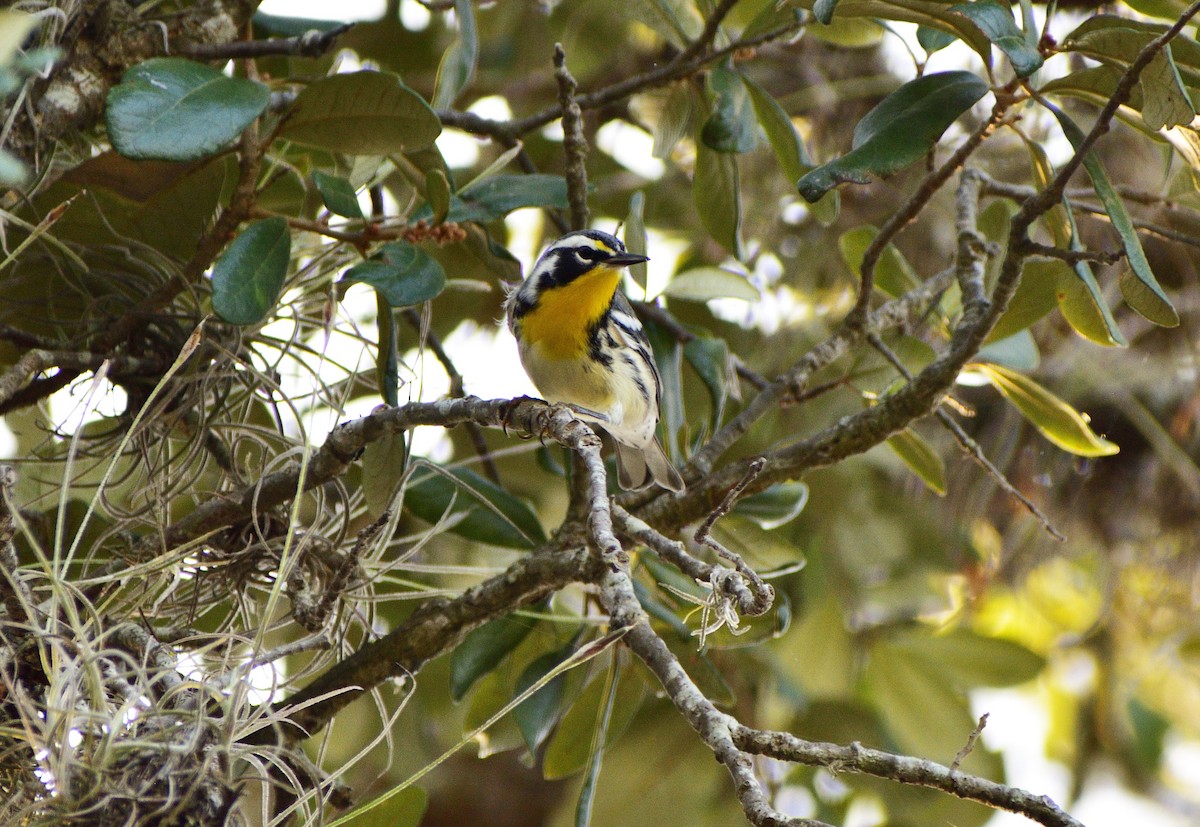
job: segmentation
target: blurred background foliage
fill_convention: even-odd
[[[104,120],[39,144],[16,121],[44,90],[46,62],[78,56],[79,20],[108,32],[149,25],[192,7],[185,2],[113,4],[102,26],[75,2],[19,2],[0,17],[0,87],[7,105],[0,281],[0,366],[9,369],[32,348],[72,352],[174,278],[187,280],[96,381],[90,364],[57,381],[47,370],[4,404],[23,523],[17,553],[40,587],[86,573],[111,585],[99,614],[195,636],[178,650],[201,675],[243,675],[244,651],[213,642],[242,634],[273,647],[329,630],[333,652],[290,656],[269,678],[280,698],[432,596],[457,593],[544,539],[567,508],[561,453],[494,433],[474,435],[495,452],[490,470],[463,428],[442,440],[377,442],[343,480],[301,499],[291,533],[287,514],[139,565],[136,579],[114,572],[138,538],[296,459],[335,423],[379,403],[488,387],[493,374],[518,376],[491,343],[505,289],[560,230],[539,208],[565,208],[562,135],[553,117],[511,140],[464,136],[465,113],[517,120],[557,106],[550,57],[558,41],[583,94],[655,71],[688,46],[713,10],[705,0],[521,3],[389,3],[381,16],[358,20],[323,57],[267,56],[201,77],[227,122],[214,150],[195,150],[196,123],[182,119],[179,137],[143,97],[192,69],[149,63],[143,88],[129,75],[109,93]],[[697,682],[743,721],[816,740],[857,741],[950,764],[985,711],[994,715],[963,769],[1053,795],[1099,825],[1109,792],[1122,788],[1165,825],[1200,819],[1200,599],[1196,246],[1200,241],[1195,112],[1200,49],[1189,26],[1155,79],[1145,81],[1096,151],[1141,228],[1147,258],[1179,316],[1178,328],[1159,327],[1128,306],[1118,285],[1124,263],[1095,267],[1102,302],[1063,298],[1078,285],[1046,262],[1016,298],[1004,333],[979,359],[1031,379],[1089,417],[1091,430],[1120,448],[1066,452],[1037,430],[1057,426],[1013,405],[976,369],[953,392],[954,417],[1067,540],[1058,542],[931,418],[866,453],[747,502],[717,526],[719,539],[776,580],[778,605],[740,636],[717,630],[697,652],[697,616],[675,590],[699,591],[647,551],[636,560],[644,603]],[[1003,86],[1022,57],[1047,57],[1030,80],[1086,127],[1137,49],[1184,8],[1178,2],[999,6],[1025,42],[1002,53],[973,15],[936,0],[847,0],[809,5],[742,0],[726,16],[716,47],[799,22],[787,35],[584,112],[593,225],[646,229],[655,266],[648,294],[678,323],[647,315],[665,381],[667,443],[683,459],[756,390],[734,368],[772,379],[825,337],[850,306],[866,241],[912,195],[926,164],[807,203],[797,194],[796,174],[847,153],[861,117],[917,73],[964,69]],[[522,715],[503,719],[468,747],[361,824],[570,824],[600,712],[614,698],[592,824],[730,824],[742,820],[726,775],[637,665],[621,653],[568,673]],[[585,592],[569,587],[546,603],[480,629],[409,683],[355,704],[309,745],[312,759],[364,799],[416,773],[593,633],[598,620]],[[983,825],[991,811],[929,791],[763,762],[778,805],[837,824]],[[896,370],[866,347],[812,377],[813,394],[766,417],[733,451],[745,457],[823,429],[895,387]],[[273,595],[280,556],[295,542],[303,581],[329,579],[343,552],[402,487],[403,505],[357,562],[364,574],[334,612],[306,630]],[[1031,102],[969,160],[1001,183],[1030,186],[1071,151],[1055,118]],[[879,290],[901,292],[951,265],[955,243],[952,192],[942,192],[900,237],[880,268]],[[189,272],[217,211],[237,198],[238,157],[223,150],[256,118],[268,144],[249,221],[205,278]],[[921,325],[887,342],[911,370],[928,362],[958,301],[951,290]],[[8,703],[2,784],[19,790],[37,727]],[[1077,237],[1089,249],[1117,247],[1105,210],[1076,207]],[[343,243],[323,230],[363,235],[371,186],[381,194],[387,245]],[[284,16],[280,3],[254,17],[254,37],[293,36],[318,24]],[[200,317],[214,311],[202,357],[167,373]],[[995,200],[980,229],[1002,244],[1011,210]],[[968,106],[942,139],[953,146],[987,115]],[[376,96],[359,67],[396,73],[404,83]],[[1163,115],[1162,89],[1178,80],[1185,111]],[[771,100],[804,141],[792,156]],[[445,348],[462,379],[447,377],[433,346]],[[1074,201],[1097,203],[1081,174]],[[40,746],[68,753],[60,733]],[[1065,242],[1047,220],[1045,242]],[[355,77],[343,91],[324,78]]]

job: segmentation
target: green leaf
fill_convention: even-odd
[[[709,72],[709,87],[714,99],[711,113],[701,128],[701,139],[710,149],[726,153],[744,153],[754,149],[757,143],[757,125],[750,97],[740,75],[732,70],[718,67]]]
[[[815,19],[820,23],[827,25],[832,21],[838,0],[815,0],[812,9]]]
[[[328,76],[309,85],[299,93],[279,132],[279,137],[301,145],[351,155],[384,155],[423,148],[432,144],[442,130],[436,115],[422,97],[404,85],[396,75],[386,72],[360,71]]]
[[[565,673],[555,677],[513,710],[513,716],[531,753],[536,753],[563,714],[566,678]],[[557,667],[574,653],[574,646],[570,645],[562,649],[544,654],[529,664],[517,679],[514,695],[519,695]]]
[[[715,426],[719,421],[729,394],[731,378],[730,373],[730,355],[727,343],[722,339],[710,336],[698,336],[685,344],[683,350],[684,357],[697,373],[706,386],[712,401],[712,422]],[[731,381],[737,381],[735,373]]]
[[[427,806],[427,793],[420,787],[410,786],[392,795],[385,801],[367,810],[360,815],[352,815],[348,821],[343,822],[344,827],[417,827],[421,822]]]
[[[663,291],[662,295],[676,299],[688,301],[706,301],[718,298],[735,298],[753,302],[761,297],[757,288],[749,282],[745,276],[718,267],[702,266],[675,275]]]
[[[511,614],[492,621],[470,632],[452,652],[450,664],[450,679],[451,697],[456,702],[462,700],[476,681],[496,668],[528,635],[536,623],[533,619]]]
[[[732,512],[755,522],[764,530],[773,530],[789,523],[802,512],[809,499],[809,487],[803,482],[785,482],[776,484],[761,492],[742,498],[736,504]]]
[[[1163,327],[1173,327],[1179,325],[1179,317],[1151,270],[1133,223],[1095,152],[1089,152],[1083,162],[1095,190],[1120,237],[1132,275],[1141,284],[1126,292],[1125,278],[1121,280],[1123,291],[1131,307],[1150,321]],[[1056,117],[1069,141],[1077,150],[1084,139],[1083,133],[1067,115],[1051,104],[1045,104]]]
[[[938,665],[913,657],[887,640],[882,640],[871,647],[864,673],[864,683],[867,694],[900,752],[949,763],[959,751],[976,725],[964,695],[955,688]],[[964,771],[972,772],[979,759],[980,744],[964,761]],[[931,709],[937,709],[937,715],[928,714]]]
[[[478,56],[478,37],[472,0],[455,0],[454,8],[459,30],[457,38],[444,55],[439,65],[436,78],[433,104],[436,109],[447,109],[451,107],[470,81],[474,73]]]
[[[702,31],[704,23],[695,4],[689,0],[625,0],[620,6],[624,13],[646,25],[668,42],[678,49],[684,48]]]
[[[807,27],[806,33],[826,43],[844,49],[863,49],[877,47],[886,31],[884,24],[874,19],[859,17],[855,18],[837,16],[828,24]]]
[[[967,629],[958,628],[943,634],[933,634],[923,631],[905,632],[889,638],[889,646],[898,653],[922,660],[930,666],[939,669],[960,689],[973,689],[983,687],[1010,687],[1026,683],[1038,677],[1046,665],[1045,659],[1022,645],[1011,641],[981,635]]]
[[[959,38],[956,34],[932,26],[920,25],[917,30],[917,41],[927,54],[932,54],[948,46]]]
[[[997,340],[1020,330],[1020,324],[1027,320],[1030,325],[1039,318],[1036,314],[1046,300],[1045,292],[1049,290],[1067,322],[1085,338],[1105,346],[1125,346],[1125,341],[1102,294],[1089,263],[1082,260],[1071,266],[1060,260],[1050,261],[1026,261],[1018,292],[988,340]],[[1073,250],[1081,250],[1073,208],[1065,199],[1048,211],[1042,218],[1056,247]],[[1054,176],[1054,170],[1043,147],[1021,135],[1030,155],[1035,183],[1040,188],[1048,187]]]
[[[652,156],[661,159],[668,158],[672,149],[690,130],[693,105],[693,89],[689,82],[681,82],[672,85],[663,109],[655,126]]]
[[[130,68],[119,83],[109,91],[105,113],[108,134],[114,148],[128,158],[188,161],[216,154],[230,145],[266,108],[270,94],[266,86],[250,80],[229,77],[209,66],[180,58],[151,58]]]
[[[1086,262],[1081,262],[1082,267],[1071,268],[1064,261],[1041,263],[1052,270],[1051,276],[1056,286],[1056,298],[1060,312],[1075,331],[1090,341],[1105,346],[1126,347],[1127,343],[1116,322],[1095,278]],[[1035,266],[1040,263],[1030,263],[1026,267]]]
[[[780,104],[763,89],[748,78],[743,76],[743,81],[749,93],[759,123],[786,178],[794,184],[815,166],[812,161],[790,118]],[[826,194],[810,208],[815,218],[824,226],[829,226],[836,221],[839,209],[839,194],[835,191]]]
[[[911,428],[907,428],[888,438],[887,445],[924,483],[929,490],[939,496],[946,495],[945,474],[945,465],[943,459]]]
[[[389,433],[365,446],[361,459],[362,475],[362,488],[368,511],[372,518],[379,518],[392,504],[407,466],[408,454],[407,433]],[[391,352],[396,352],[393,346]]]
[[[1000,365],[1018,371],[1035,371],[1040,363],[1040,352],[1032,335],[1028,330],[1022,330],[1004,338],[991,341],[979,350],[976,357],[980,361]]]
[[[1069,269],[1063,261],[1050,262],[1026,260],[1022,272],[1021,280],[1006,309],[989,335],[988,342],[999,341],[1028,328],[1048,314],[1056,305],[1058,295],[1057,278],[1060,269]]]
[[[763,89],[748,78],[742,77],[743,82],[748,93],[758,121],[786,178],[793,183],[813,167],[812,163],[800,138],[790,118],[779,103]]]
[[[0,10],[0,67],[7,66],[16,55],[29,34],[38,23],[38,17],[28,13],[12,9]]]
[[[888,177],[924,157],[950,125],[988,92],[988,86],[981,78],[969,72],[952,71],[926,75],[905,84],[874,107],[856,126],[850,153],[813,170],[800,179],[798,186],[801,195],[811,203],[842,182],[869,183],[872,177]]]
[[[714,151],[701,142],[697,142],[695,168],[693,184],[693,199],[702,223],[713,239],[717,241],[739,259],[743,257],[741,230],[741,202],[736,155]]]
[[[628,252],[645,255],[647,247],[646,229],[644,222],[644,207],[645,197],[644,192],[639,190],[630,197],[629,209],[624,224],[624,244]],[[645,262],[640,262],[629,266],[628,270],[635,283],[645,291],[647,283],[647,266]]]
[[[1021,30],[1017,27],[1009,7],[989,0],[976,0],[976,2],[962,3],[952,6],[950,10],[970,18],[988,38],[993,43],[1007,55],[1017,75],[1023,78],[1028,77],[1040,68],[1044,62],[1034,43],[1030,44]]]
[[[1096,435],[1081,414],[1069,405],[1026,376],[996,365],[974,364],[974,368],[978,370],[1049,440],[1062,449],[1079,456],[1096,457],[1116,454],[1120,450],[1117,445]]]
[[[452,193],[448,177],[443,170],[435,168],[426,169],[425,179],[427,200],[432,212],[432,223],[436,225],[444,223],[449,213],[451,203]]]
[[[331,213],[348,218],[356,218],[360,219],[364,217],[353,186],[347,179],[329,174],[315,169],[312,174],[313,180],[325,206]]]
[[[1142,118],[1147,128],[1154,131],[1191,123],[1197,113],[1172,56],[1171,47],[1168,43],[1163,49],[1158,52],[1142,72],[1139,81],[1143,94]]]
[[[442,265],[424,251],[408,242],[398,241],[387,244],[379,250],[379,258],[360,263],[348,269],[342,279],[343,283],[365,283],[375,288],[393,308],[410,306],[431,300],[440,294],[445,288],[446,278]]]
[[[285,218],[273,217],[250,224],[238,235],[215,263],[212,272],[213,291],[212,302],[214,311],[226,322],[243,326],[256,324],[266,318],[277,302],[287,273],[291,249],[291,235]]]
[[[545,174],[524,175],[495,175],[469,185],[451,198],[451,205],[445,220],[454,223],[475,222],[485,223],[500,218],[517,209],[529,207],[550,207],[562,209],[568,207],[566,179],[561,176]],[[430,220],[433,216],[433,210],[427,205],[415,212],[411,220]]]
[[[472,540],[508,548],[530,549],[546,541],[545,533],[535,514],[526,503],[469,469],[457,468],[446,474],[432,472],[418,479],[405,490],[404,507],[426,522],[437,523],[450,511],[451,525],[448,531]]]
[[[894,298],[898,297],[919,284],[920,280],[916,273],[896,247],[889,243],[879,257],[875,269],[875,287],[888,296]],[[866,225],[846,231],[839,237],[838,243],[843,259],[853,272],[861,279],[861,267],[865,252],[879,232],[877,227]]]
[[[1089,16],[1072,32],[1061,41],[1060,50],[1074,52],[1123,69],[1127,68],[1145,46],[1168,29],[1168,25],[1134,20],[1127,17],[1101,14]],[[1189,86],[1200,85],[1200,45],[1192,38],[1180,33],[1171,42],[1172,58]],[[1143,86],[1144,74],[1138,85]]]
[[[543,776],[549,781],[568,777],[585,768],[593,748],[593,736],[607,700],[606,681],[598,678],[589,684],[566,712],[547,745],[543,758]],[[625,669],[617,677],[614,701],[603,744],[605,750],[612,746],[628,728],[641,707],[645,692],[645,684],[633,670]]]
[[[682,383],[682,349],[673,333],[648,319],[644,329],[651,345],[651,349],[661,381],[661,408],[660,425],[665,436],[664,446],[669,457],[680,457],[679,435],[685,424]]]
[[[1128,701],[1126,707],[1133,738],[1130,746],[1131,758],[1139,769],[1148,774],[1152,774],[1158,771],[1162,764],[1166,737],[1172,731],[1172,720],[1143,703],[1135,696]]]

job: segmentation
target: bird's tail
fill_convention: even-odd
[[[642,449],[614,440],[617,458],[618,482],[624,490],[638,490],[646,487],[653,482],[670,491],[679,492],[684,491],[684,482],[670,461],[656,439]]]

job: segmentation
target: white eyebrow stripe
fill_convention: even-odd
[[[585,235],[575,235],[562,238],[552,244],[549,249],[574,249],[582,247],[593,247],[603,251],[611,253],[615,252],[610,246],[598,240]]]

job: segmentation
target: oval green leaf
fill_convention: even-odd
[[[266,86],[250,80],[229,77],[207,65],[180,58],[151,58],[130,68],[119,83],[109,91],[105,113],[108,135],[116,151],[127,158],[188,161],[215,154],[228,147],[266,109],[270,93]]]
[[[333,214],[349,218],[356,218],[360,219],[364,217],[353,186],[349,180],[317,170],[312,173],[314,183],[326,208]]]
[[[442,224],[447,218],[451,204],[452,191],[446,172],[439,168],[431,168],[426,170],[425,176],[426,196],[432,212],[433,225]]]
[[[213,266],[212,276],[213,288],[212,305],[217,315],[226,322],[239,325],[253,325],[263,320],[275,306],[287,274],[291,249],[291,237],[286,218],[274,217],[250,224],[233,241]]]
[[[1165,327],[1173,327],[1179,325],[1179,316],[1151,270],[1133,222],[1111,182],[1096,152],[1088,152],[1083,163],[1095,190],[1121,240],[1132,275],[1141,285],[1127,291],[1123,283],[1122,288],[1131,307],[1153,323]],[[1077,150],[1085,138],[1082,131],[1066,114],[1052,104],[1044,103],[1057,118],[1064,133]]]
[[[930,491],[939,496],[946,496],[945,472],[945,463],[941,456],[910,427],[886,439],[888,446],[922,481]]]
[[[339,821],[341,827],[416,827],[420,824],[427,805],[427,794],[424,789],[414,786],[409,786],[397,791],[390,791],[379,797],[385,799],[379,802],[371,801],[361,807],[361,812],[351,813],[345,821]]]
[[[950,11],[967,16],[1009,59],[1018,77],[1027,78],[1042,66],[1044,61],[1036,46],[1036,42],[1030,43],[1025,34],[1017,27],[1009,7],[989,0],[977,0],[977,2],[961,3],[951,7]]]
[[[970,689],[985,687],[1007,687],[1019,685],[1035,679],[1046,665],[1045,659],[1022,645],[1011,641],[985,636],[966,629],[954,629],[944,634],[931,634],[927,632],[908,632],[895,635],[888,642],[895,651],[911,656],[942,670],[959,689]]]
[[[400,241],[385,245],[379,252],[379,258],[357,264],[346,271],[342,281],[348,283],[365,283],[375,288],[393,308],[410,306],[434,299],[445,289],[446,277],[442,265],[423,250],[407,242]]]
[[[809,499],[809,487],[803,482],[784,482],[772,486],[764,491],[739,499],[732,512],[741,515],[755,522],[764,530],[773,530],[790,522],[802,512]],[[799,549],[796,549],[796,559],[800,557]]]
[[[548,743],[543,759],[543,775],[548,781],[569,777],[585,767],[592,752],[595,729],[607,702],[606,681],[598,678],[587,686],[563,717],[553,736]],[[607,750],[627,729],[641,706],[645,691],[644,681],[630,670],[624,670],[617,678],[611,713],[605,733],[603,748]]]
[[[1119,446],[1095,434],[1079,412],[1028,377],[997,365],[976,363],[973,367],[981,372],[1003,396],[1051,442],[1064,450],[1076,455],[1091,457],[1109,456],[1118,453]]]
[[[920,278],[900,252],[893,244],[888,244],[877,260],[874,277],[875,286],[886,295],[892,298],[898,297],[920,284]],[[865,225],[847,231],[840,236],[838,242],[840,251],[845,262],[855,274],[861,278],[861,267],[865,252],[879,232],[878,228],[870,225]]]
[[[719,298],[734,298],[749,301],[755,301],[761,297],[758,289],[748,281],[746,277],[718,267],[704,266],[691,269],[675,275],[663,291],[663,295],[671,298],[688,301],[706,301]]]
[[[422,148],[432,144],[441,131],[441,124],[434,112],[420,95],[404,85],[396,75],[386,72],[360,71],[329,76],[310,84],[298,95],[279,132],[279,137],[302,145],[350,155],[383,155]]]
[[[524,175],[494,175],[470,185],[451,197],[450,207],[444,221],[456,223],[473,222],[485,223],[500,218],[517,209],[529,207],[548,207],[562,209],[568,207],[566,179],[561,176],[546,174]],[[434,216],[433,210],[427,203],[412,216],[412,221],[431,220]]]
[[[744,84],[754,108],[758,123],[764,132],[775,156],[784,174],[790,182],[795,182],[814,166],[790,118],[779,103],[762,88],[749,79],[743,77]]]
[[[564,673],[555,677],[525,700],[513,710],[513,716],[531,753],[535,753],[551,732],[563,713],[566,677]],[[574,646],[569,646],[562,649],[544,654],[529,664],[517,679],[514,696],[520,695],[557,667],[574,653]]]
[[[469,469],[459,468],[446,473],[432,473],[420,478],[406,489],[404,505],[407,510],[429,523],[438,523],[445,515],[450,517],[450,532],[476,541],[508,548],[530,549],[546,541],[545,531],[533,511],[526,503]]]
[[[932,54],[945,48],[958,39],[956,34],[932,26],[920,25],[917,30],[917,41],[927,54]]]
[[[435,108],[446,109],[451,107],[470,81],[474,73],[478,55],[478,38],[473,5],[471,0],[456,0],[454,4],[455,16],[458,26],[458,37],[443,56],[438,68],[433,99]]]
[[[730,355],[727,343],[722,339],[710,336],[701,335],[684,344],[683,351],[684,357],[700,377],[709,392],[712,402],[712,412],[711,421],[714,426],[718,423],[731,389],[737,382],[736,372],[731,375]]]
[[[533,619],[512,614],[490,622],[470,632],[451,654],[450,669],[451,696],[456,703],[462,699],[478,679],[491,672],[526,638],[536,623]]]
[[[812,203],[841,183],[869,183],[873,177],[884,178],[897,172],[925,156],[949,126],[988,92],[987,83],[971,72],[952,71],[930,74],[906,83],[879,103],[856,126],[850,153],[810,171],[798,181],[799,194]]]
[[[724,68],[715,68],[709,74],[709,88],[713,97],[713,109],[701,129],[701,139],[706,146],[718,152],[729,153],[744,153],[754,149],[757,143],[757,124],[752,103],[746,87],[738,73]]]
[[[1172,57],[1171,46],[1168,44],[1156,54],[1139,78],[1139,84],[1143,93],[1142,117],[1147,128],[1156,131],[1161,129],[1190,124],[1196,115],[1195,107],[1184,84],[1177,66]]]
[[[624,224],[623,239],[627,252],[646,255],[647,241],[644,214],[645,194],[639,190],[630,197],[629,209]],[[645,291],[647,283],[647,266],[645,262],[639,262],[629,266],[628,270],[635,283]]]
[[[1027,264],[1026,268],[1039,264],[1050,267],[1056,288],[1056,299],[1059,310],[1074,330],[1088,340],[1103,346],[1125,347],[1128,343],[1120,330],[1089,266],[1084,262],[1073,268],[1061,261]]]
[[[702,223],[713,238],[739,259],[743,257],[741,230],[741,207],[738,168],[735,155],[714,151],[701,142],[697,142],[695,169],[693,184],[693,198]]]

